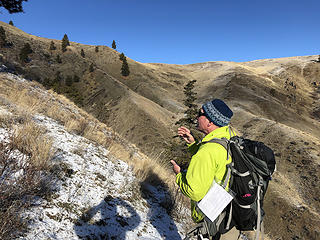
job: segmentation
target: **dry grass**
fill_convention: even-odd
[[[15,116],[23,116],[22,126],[15,127],[14,136],[12,139],[13,146],[30,157],[30,164],[37,170],[49,165],[51,142],[43,138],[44,131],[31,121],[32,115],[39,114],[47,116],[55,120],[64,125],[67,131],[80,135],[107,148],[113,156],[125,161],[132,166],[135,174],[142,184],[151,184],[157,186],[162,186],[167,192],[168,198],[162,205],[167,209],[171,209],[179,203],[184,202],[188,202],[188,200],[181,201],[182,195],[177,193],[177,188],[174,181],[175,177],[169,169],[168,163],[161,161],[162,154],[158,154],[150,158],[141,153],[136,147],[123,139],[104,124],[97,120],[89,114],[80,109],[67,98],[52,91],[47,91],[40,85],[36,83],[19,82],[4,78],[0,85],[1,92],[0,97],[2,97],[8,102],[15,106],[13,112]],[[11,116],[11,122],[16,124],[16,119]]]
[[[51,163],[47,162],[51,159],[53,153],[51,152],[52,146],[52,140],[45,136],[45,130],[37,125],[33,121],[29,121],[21,126],[15,126],[14,134],[12,138],[11,143],[14,147],[24,154],[30,156],[30,164],[34,167],[39,167],[37,166],[43,167],[48,165]]]
[[[166,198],[159,204],[164,207],[171,216],[179,216],[179,213],[183,207],[190,205],[190,200],[181,193],[175,183],[175,176],[173,172],[169,170],[169,165],[161,160],[161,154],[150,158],[142,153],[137,151],[134,149],[128,150],[122,145],[113,143],[109,149],[112,154],[116,157],[125,161],[132,167],[135,175],[138,179],[140,183],[140,189],[143,196],[147,190],[149,189],[145,187],[146,184],[150,184],[157,187],[162,187],[163,190],[166,191]]]
[[[44,131],[33,123],[28,121],[20,126],[16,126],[15,130],[10,135],[8,142],[4,141],[0,143],[0,239],[12,239],[17,236],[25,230],[27,226],[26,222],[21,215],[25,209],[31,206],[33,201],[36,196],[47,196],[51,191],[51,175],[50,171],[51,147],[51,141],[44,136]]]

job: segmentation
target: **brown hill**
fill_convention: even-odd
[[[96,46],[84,45],[72,42],[65,53],[61,53],[61,40],[53,40],[32,36],[0,21],[0,25],[5,29],[8,42],[12,43],[12,47],[1,48],[2,62],[29,78],[43,83],[50,79],[54,79],[59,70],[62,83],[67,77],[77,75],[81,81],[72,83],[72,87],[76,92],[78,104],[142,149],[146,153],[155,156],[164,151],[169,138],[173,135],[174,124],[183,114],[183,86],[190,80],[197,79],[196,90],[199,104],[212,98],[221,98],[228,102],[235,113],[232,123],[241,133],[253,139],[263,141],[275,150],[278,164],[274,179],[270,185],[265,204],[266,214],[266,231],[271,239],[318,239],[320,235],[319,199],[320,193],[318,184],[319,180],[320,150],[320,63],[316,61],[317,56],[310,56],[260,60],[242,63],[226,62],[210,62],[186,65],[144,64],[128,59],[131,74],[127,77],[122,77],[120,73],[121,63],[118,52],[105,46],[98,46],[99,52],[95,51]],[[28,42],[33,50],[29,57],[31,61],[23,64],[18,57],[21,48]],[[55,43],[57,50],[49,50],[51,40]],[[55,59],[59,53],[62,63],[57,63]],[[88,71],[92,63],[95,67],[93,72]],[[82,48],[86,57],[79,55]]]

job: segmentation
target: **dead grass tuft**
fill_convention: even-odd
[[[47,139],[43,136],[43,130],[38,127],[34,124],[28,122],[20,128],[16,129],[10,137],[10,142],[0,142],[0,240],[12,239],[17,237],[26,230],[27,224],[25,220],[21,215],[26,208],[30,207],[36,196],[44,197],[51,193],[51,185],[50,166],[49,161],[51,157],[51,141]]]
[[[89,122],[85,118],[81,117],[80,119],[71,119],[67,121],[66,120],[65,127],[68,132],[73,132],[78,135],[83,136],[84,136],[87,126],[88,128]]]
[[[11,142],[14,148],[19,150],[22,153],[30,157],[29,165],[30,164],[35,167],[43,167],[49,164],[49,160],[51,159],[52,155],[51,149],[52,147],[52,140],[47,138],[44,134],[45,134],[45,130],[37,125],[33,121],[29,121],[20,126],[16,126],[14,132],[13,136],[11,138]]]
[[[105,125],[94,121],[92,123],[87,126],[84,132],[84,137],[101,145],[107,148],[108,148],[113,144],[114,140],[113,136],[112,135]]]
[[[162,154],[155,156],[152,158],[148,157],[136,149],[131,149],[125,148],[125,145],[113,142],[109,149],[112,155],[119,159],[126,161],[133,169],[135,175],[138,179],[142,196],[148,195],[148,189],[147,185],[149,184],[157,187],[161,187],[166,193],[166,198],[162,199],[160,203],[161,206],[164,207],[171,216],[179,216],[179,212],[184,208],[190,204],[190,200],[183,195],[179,190],[175,182],[175,176],[172,171],[170,171],[168,163],[160,160]]]

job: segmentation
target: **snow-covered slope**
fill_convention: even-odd
[[[55,191],[49,199],[36,199],[33,207],[28,209],[23,215],[29,224],[29,230],[21,239],[33,240],[38,239],[140,239],[181,239],[185,231],[185,220],[189,210],[181,207],[179,220],[174,220],[169,214],[165,204],[169,195],[166,189],[151,185],[146,182],[142,182],[134,176],[132,169],[127,163],[113,156],[110,151],[102,146],[83,137],[67,131],[61,123],[47,116],[37,113],[32,116],[32,121],[43,128],[47,137],[52,139],[54,156],[51,162],[62,170],[55,183]],[[0,128],[0,140],[5,141],[11,130],[6,128]],[[0,109],[0,115],[11,114],[8,105],[1,104]],[[19,81],[28,84],[24,79],[7,75],[13,81]]]
[[[96,146],[85,138],[68,133],[63,127],[53,120],[42,116],[36,116],[36,120],[48,130],[48,135],[54,139],[54,146],[57,150],[54,161],[63,162],[69,173],[69,177],[59,183],[55,197],[51,201],[39,200],[38,205],[25,214],[31,221],[30,231],[24,239],[91,239],[181,239],[182,225],[172,220],[163,207],[159,206],[160,199],[165,198],[165,191],[149,186],[150,195],[141,199],[138,181],[133,175],[131,169],[125,162],[113,158],[106,149]]]

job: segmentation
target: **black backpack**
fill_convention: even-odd
[[[213,139],[205,143],[211,142],[221,144],[228,151],[227,160],[231,154],[232,159],[231,163],[227,165],[227,171],[224,186],[225,188],[229,179],[229,187],[235,195],[234,199],[232,201],[214,222],[212,222],[205,216],[204,225],[208,233],[212,236],[229,231],[234,226],[240,231],[245,231],[256,230],[256,239],[259,239],[259,234],[263,230],[261,224],[264,216],[263,205],[263,199],[267,189],[269,181],[275,169],[276,164],[274,154],[272,150],[262,142],[254,141],[233,135],[229,140],[225,138],[219,139]]]

